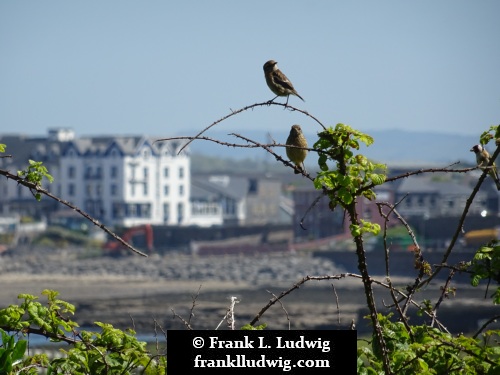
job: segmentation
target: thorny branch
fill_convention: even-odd
[[[448,297],[449,291],[449,286],[453,277],[455,273],[455,270],[451,270],[448,276],[444,286],[442,286],[442,292],[432,311],[432,321],[430,325],[431,327],[435,324],[436,313],[441,304],[444,299]]]
[[[419,273],[412,287],[408,287],[408,297],[402,310],[402,317],[406,317],[406,314],[409,306],[409,302],[417,290],[419,284],[424,274],[424,260],[422,252],[420,246],[417,241],[416,237],[413,231],[409,225],[406,221],[398,212],[396,208],[402,200],[406,198],[405,195],[400,201],[393,205],[386,203],[377,203],[378,208],[380,215],[386,219],[385,225],[389,220],[389,216],[392,212],[400,222],[401,222],[408,232],[410,236],[415,247],[415,257],[419,259],[416,260],[416,265],[418,265]],[[386,256],[386,264],[387,276],[388,274],[389,267],[388,256],[388,250],[386,242],[383,242],[387,253]],[[390,208],[390,211],[386,214],[383,213],[381,206],[386,206]],[[386,235],[384,230],[384,240],[385,241]]]
[[[357,279],[362,279],[361,275],[353,273],[343,273],[336,275],[312,276],[308,275],[304,277],[287,290],[281,292],[278,296],[274,296],[256,315],[249,324],[253,326],[258,322],[268,309],[295,290],[300,288],[305,283],[312,280],[320,281],[325,280],[338,280],[350,277]],[[400,290],[394,288],[390,285],[370,277],[370,282],[387,289],[392,289],[404,299],[408,299],[413,306],[420,309],[421,306],[413,300],[408,298],[406,294]],[[449,332],[443,324],[436,320],[436,322],[442,331]],[[425,314],[432,318],[432,316],[427,310],[422,310]]]
[[[187,322],[188,322],[189,325],[191,322],[191,320],[194,316],[194,310],[196,306],[196,302],[199,296],[202,285],[200,285],[197,292],[193,297],[192,295],[192,306],[190,310],[190,315]]]
[[[495,315],[497,316],[494,316],[484,323],[476,333],[472,336],[474,339],[490,324],[494,322],[496,322],[497,319],[500,319],[500,315]]]
[[[401,309],[393,288],[392,281],[390,277],[389,258],[389,247],[387,243],[387,223],[389,222],[389,218],[390,214],[394,212],[398,218],[402,219],[397,213],[395,209],[404,198],[400,200],[400,201],[393,205],[386,203],[377,203],[377,207],[380,214],[384,219],[384,226],[383,243],[385,251],[385,257],[386,277],[390,286],[389,291],[395,307],[400,316],[400,318],[405,326],[410,336],[413,336],[413,333],[409,324],[405,309]],[[383,204],[384,205],[390,208],[389,212],[385,214],[382,209]],[[411,230],[407,225],[407,229],[413,234]],[[418,247],[415,239],[414,244]]]
[[[324,129],[326,128],[316,117],[308,113],[307,111],[285,104],[273,102],[265,102],[261,103],[257,103],[241,108],[237,110],[231,110],[231,113],[215,121],[201,131],[191,140],[181,147],[179,153],[183,151],[194,139],[196,139],[209,129],[221,122],[233,116],[253,108],[268,106],[273,105],[281,106],[293,112],[299,112],[309,117],[315,121]],[[160,139],[154,142],[170,140],[170,138],[166,138],[164,139]]]
[[[273,293],[271,291],[267,290],[267,292],[271,294],[274,297],[272,298],[276,298],[279,304],[280,304],[282,309],[285,313],[288,323],[288,330],[292,329],[291,328],[291,321],[288,313],[280,299]]]
[[[459,236],[463,231],[463,226],[468,213],[469,209],[472,204],[475,197],[488,173],[488,169],[484,167],[484,170],[474,188],[471,194],[467,200],[461,217],[457,226],[457,228],[446,250],[441,263],[444,264],[446,263],[448,258],[452,251]],[[437,268],[430,277],[420,283],[419,287],[427,284],[435,277],[436,277],[441,270],[441,268]],[[497,148],[491,157],[489,162],[488,167],[491,167],[496,159],[500,153],[500,144]],[[472,168],[477,169],[478,167]]]
[[[230,135],[232,135],[236,137],[244,140],[257,146],[262,148],[272,155],[276,158],[276,160],[281,162],[285,165],[295,169],[295,165],[289,161],[284,159],[273,151],[270,146],[262,144],[259,143],[248,138],[235,133],[231,133]],[[313,179],[306,171],[301,170],[302,175],[308,178],[309,180],[314,181],[314,177]],[[301,147],[297,147],[295,148],[299,148]]]
[[[177,318],[182,321],[182,322],[186,327],[189,330],[193,330],[192,326],[183,318],[178,314],[177,314],[173,308],[171,308],[171,310],[173,315],[172,319]]]

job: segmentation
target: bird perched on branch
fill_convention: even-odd
[[[286,147],[286,153],[289,159],[296,165],[295,174],[299,174],[301,172],[305,172],[304,162],[308,150],[294,147]],[[287,145],[295,146],[304,148],[308,147],[307,141],[305,137],[302,132],[300,125],[293,125],[291,128],[290,133],[287,139],[286,144]]]
[[[476,161],[479,168],[484,169],[488,168],[489,170],[488,172],[490,176],[495,182],[497,188],[500,192],[500,182],[496,166],[494,162],[488,167],[489,162],[490,164],[490,156],[486,149],[482,145],[478,144],[471,147],[470,151],[475,153],[476,157]]]
[[[287,100],[285,106],[288,104],[289,95],[294,95],[298,97],[303,101],[304,100],[297,92],[288,78],[279,70],[277,66],[277,62],[273,60],[269,60],[264,64],[263,68],[267,85],[275,95],[277,96],[268,102],[272,102],[279,96],[286,96]]]

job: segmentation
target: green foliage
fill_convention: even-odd
[[[247,324],[241,327],[241,330],[264,330],[267,326],[267,324],[262,324],[257,326],[253,326],[249,324]]]
[[[471,264],[470,271],[472,271],[471,280],[471,285],[477,287],[481,280],[488,280],[488,284],[492,280],[500,285],[500,244],[498,240],[494,240],[479,248],[475,254]],[[500,304],[500,286],[497,286],[496,290],[492,296],[494,304]]]
[[[115,328],[111,325],[99,322],[94,323],[100,328],[100,332],[82,331],[76,332],[78,324],[69,318],[75,313],[75,306],[58,298],[58,292],[51,290],[45,290],[41,293],[47,297],[47,305],[38,302],[38,297],[27,294],[21,294],[18,298],[24,301],[19,305],[12,305],[0,311],[0,322],[3,343],[0,353],[0,375],[13,373],[29,367],[29,371],[35,371],[36,366],[46,368],[48,374],[129,374],[136,369],[142,369],[144,374],[166,374],[166,358],[162,356],[152,356],[146,349],[146,343],[138,341],[133,330],[125,332]],[[65,342],[71,345],[70,349],[61,349],[62,356],[49,361],[45,355],[26,355],[27,340],[21,340],[15,341],[15,336],[9,336],[5,331],[18,332],[22,334],[37,334],[47,337],[53,342]]]
[[[6,145],[4,144],[0,144],[0,152],[3,152],[1,153],[5,152],[6,148]]]
[[[483,132],[480,137],[480,144],[484,145],[488,144],[491,139],[495,139],[497,144],[499,142],[500,138],[500,125],[495,125],[497,126],[491,126],[488,130]]]
[[[19,340],[16,342],[14,336],[9,336],[5,331],[0,328],[0,332],[2,337],[2,347],[0,347],[0,375],[10,374],[13,369],[13,367],[21,363],[26,351],[27,345],[27,340]]]
[[[314,181],[315,189],[325,189],[330,199],[330,208],[334,208],[339,204],[344,208],[354,202],[359,195],[372,200],[376,197],[373,187],[382,184],[386,178],[385,172],[386,166],[382,164],[374,163],[361,154],[354,154],[352,150],[359,150],[360,142],[368,146],[373,143],[373,138],[344,124],[336,124],[335,130],[331,127],[319,133],[319,140],[314,144],[314,148],[323,151],[319,154],[318,163],[321,170]],[[374,228],[369,228],[368,232],[375,232]],[[333,167],[328,166],[333,162]]]
[[[53,177],[49,174],[47,169],[42,162],[37,162],[29,159],[29,165],[26,169],[17,172],[18,176],[31,183],[38,187],[41,187],[43,179],[46,178],[51,184],[53,181]],[[41,200],[41,194],[38,192],[34,193],[35,198],[39,201]]]
[[[500,347],[494,343],[499,337],[500,331],[488,331],[483,333],[480,338],[473,338],[460,335],[456,337],[425,325],[419,326],[411,326],[410,333],[402,322],[391,322],[391,315],[384,316],[379,313],[378,317],[387,346],[391,366],[393,373],[405,375],[422,374],[500,374]],[[358,349],[358,374],[383,374],[381,351],[377,340],[373,338],[371,347],[361,345]]]
[[[351,235],[354,236],[358,236],[362,235],[366,233],[371,233],[377,236],[380,232],[381,228],[379,224],[373,223],[370,222],[362,219],[360,219],[360,221],[361,225],[357,225],[351,224],[350,227]]]

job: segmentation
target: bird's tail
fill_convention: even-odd
[[[500,191],[500,180],[496,179],[495,178],[495,183],[498,191]]]

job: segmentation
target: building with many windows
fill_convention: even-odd
[[[190,181],[190,159],[187,151],[177,154],[184,143],[176,141],[169,141],[154,143],[153,139],[143,136],[111,136],[75,138],[73,133],[65,129],[50,130],[48,138],[2,137],[0,141],[8,146],[15,144],[14,160],[11,165],[20,168],[30,159],[50,162],[49,171],[55,178],[54,186],[48,186],[55,194],[79,207],[89,214],[107,225],[132,226],[145,223],[156,224],[183,225],[189,223],[190,217],[189,197]],[[6,182],[2,181],[4,195],[0,204],[2,212],[19,210],[11,204],[20,200],[32,199],[25,191],[19,193],[11,186],[5,187]]]
[[[282,205],[282,185],[280,179],[257,175],[201,174],[192,177],[191,203],[191,224],[206,227],[214,225],[253,225],[290,223],[290,217],[285,215]]]

